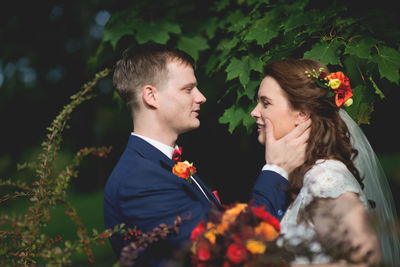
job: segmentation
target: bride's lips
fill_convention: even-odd
[[[264,131],[265,127],[265,126],[266,125],[257,123],[257,131],[260,132]]]

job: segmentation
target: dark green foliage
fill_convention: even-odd
[[[42,145],[42,150],[36,162],[22,164],[18,166],[19,170],[30,168],[34,171],[33,177],[24,177],[23,181],[13,180],[0,180],[0,186],[2,190],[7,189],[9,193],[2,194],[0,198],[0,205],[14,199],[24,199],[28,206],[25,214],[15,213],[9,214],[4,212],[0,213],[0,266],[15,266],[20,265],[31,266],[37,263],[45,263],[53,266],[63,266],[71,263],[71,254],[77,252],[81,253],[85,252],[89,261],[93,261],[93,254],[90,245],[108,237],[113,232],[122,230],[118,227],[113,231],[107,230],[101,233],[94,229],[91,235],[80,219],[75,209],[67,200],[66,192],[70,184],[71,178],[76,178],[78,174],[78,168],[83,158],[91,154],[100,157],[106,157],[112,147],[100,147],[84,148],[77,152],[70,164],[60,171],[55,168],[54,162],[62,140],[62,133],[67,127],[67,122],[75,108],[85,101],[93,97],[90,93],[98,82],[111,72],[107,69],[98,73],[92,81],[85,84],[79,92],[71,96],[71,102],[65,106],[47,129],[48,133]],[[54,237],[45,234],[45,230],[51,218],[50,213],[57,206],[63,207],[65,212],[76,226],[77,241],[72,242],[68,240],[63,240],[62,233]]]
[[[327,2],[323,4],[312,1],[292,1],[288,0],[268,1],[225,1],[200,5],[194,1],[186,1],[172,12],[159,13],[159,8],[167,10],[177,2],[156,1],[158,9],[146,9],[146,12],[138,12],[143,1],[137,1],[126,10],[115,12],[107,25],[99,50],[107,54],[117,51],[128,43],[132,45],[149,41],[172,44],[190,54],[201,63],[201,67],[209,76],[223,71],[226,75],[227,86],[221,96],[233,95],[235,100],[218,121],[228,125],[230,133],[241,124],[250,130],[254,124],[249,117],[249,108],[248,101],[253,101],[259,83],[262,77],[262,66],[273,60],[292,57],[297,58],[310,58],[322,61],[333,71],[341,70],[349,76],[354,93],[354,105],[347,109],[350,114],[358,123],[369,123],[377,96],[384,98],[385,90],[380,88],[382,79],[395,85],[399,85],[400,54],[392,37],[399,39],[395,25],[382,25],[379,15],[369,12],[361,12],[359,6],[354,7],[340,1]],[[113,51],[102,50],[110,43]],[[132,37],[126,42],[128,36]]]

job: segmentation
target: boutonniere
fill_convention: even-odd
[[[174,166],[172,170],[173,173],[183,179],[191,183],[192,181],[190,177],[196,173],[196,169],[193,165],[193,163],[189,163],[188,161],[184,161],[182,162],[177,162]]]
[[[191,183],[191,181],[190,177],[196,173],[196,169],[193,165],[193,163],[189,163],[188,161],[181,161],[182,149],[182,147],[178,147],[180,148],[175,149],[174,154],[173,152],[172,158],[176,163],[173,168],[172,170],[173,174],[174,174],[183,179]]]

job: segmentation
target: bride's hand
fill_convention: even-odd
[[[299,125],[285,136],[277,140],[275,138],[273,132],[273,126],[271,122],[266,118],[266,129],[265,158],[267,164],[273,164],[278,166],[282,168],[289,174],[296,168],[303,164],[305,160],[305,154],[307,143],[309,137],[310,131],[311,119],[309,119]]]

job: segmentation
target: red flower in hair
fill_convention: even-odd
[[[330,73],[328,76],[327,73],[323,72],[323,68],[320,68],[319,72],[316,72],[314,68],[312,71],[306,71],[307,76],[314,78],[317,85],[323,88],[330,89],[335,96],[335,103],[337,107],[341,107],[343,104],[347,107],[351,105],[354,101],[350,98],[353,96],[352,91],[350,84],[349,78],[342,72],[338,72]],[[332,95],[328,93],[327,96],[329,97]]]
[[[353,96],[352,91],[350,84],[349,78],[341,72],[334,72],[336,73],[331,73],[328,77],[330,87],[332,88],[335,94],[335,102],[338,107],[342,106],[348,100]],[[351,105],[349,101],[346,105]]]

